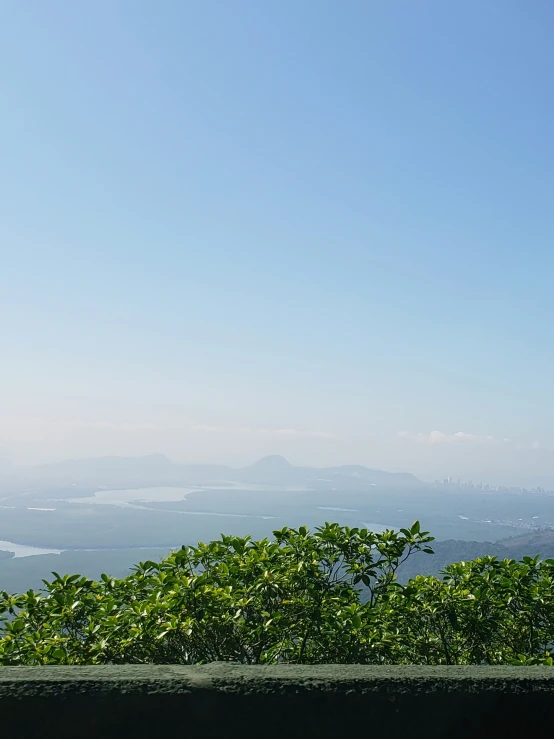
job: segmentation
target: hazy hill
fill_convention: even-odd
[[[109,457],[90,459],[71,459],[59,463],[25,467],[10,467],[10,476],[36,483],[48,483],[137,487],[141,486],[169,484],[198,485],[222,482],[237,482],[282,485],[298,485],[311,486],[315,483],[334,485],[347,482],[351,486],[375,484],[401,486],[415,486],[423,484],[414,476],[407,473],[391,473],[354,465],[325,468],[295,467],[282,457],[277,455],[265,457],[250,466],[236,469],[221,465],[189,465],[175,462],[160,453],[141,457]]]
[[[168,476],[176,474],[176,465],[164,455],[155,454],[141,457],[109,457],[85,459],[72,459],[52,464],[47,464],[24,468],[20,470],[21,474],[41,480],[76,480],[80,481],[93,478],[108,478],[112,479],[141,476],[147,479]]]
[[[419,553],[409,558],[399,571],[399,578],[404,581],[419,574],[428,575],[436,575],[449,564],[460,561],[468,561],[487,555],[518,560],[525,556],[534,556],[539,554],[542,559],[554,558],[554,529],[537,531],[499,540],[495,542],[452,540],[435,541],[431,545],[435,553],[431,555]]]
[[[411,473],[394,473],[371,469],[358,465],[344,465],[346,466],[328,468],[324,471],[329,474],[334,478],[348,478],[350,481],[355,480],[377,485],[390,484],[406,486],[412,486],[422,484],[420,480]]]
[[[13,474],[15,466],[10,459],[7,450],[0,447],[0,474],[3,475]]]

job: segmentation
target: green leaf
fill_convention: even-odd
[[[21,631],[25,628],[25,623],[24,619],[20,618],[14,620],[11,624],[11,631],[15,633],[17,633]]]

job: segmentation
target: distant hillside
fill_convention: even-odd
[[[371,469],[358,465],[344,465],[346,466],[328,468],[324,470],[326,474],[330,474],[333,478],[346,478],[376,485],[385,485],[390,484],[408,486],[420,485],[423,484],[417,477],[410,473],[394,473]]]
[[[302,484],[312,486],[316,483],[329,485],[348,482],[350,485],[367,484],[414,486],[423,484],[413,475],[409,473],[394,473],[371,469],[358,465],[349,465],[325,468],[303,467],[294,467],[284,457],[277,455],[273,455],[263,458],[249,467],[230,471],[233,480],[279,484]]]
[[[554,530],[535,531],[493,542],[485,542],[454,540],[436,541],[431,545],[435,553],[431,555],[419,553],[409,558],[401,567],[398,574],[400,580],[405,581],[419,574],[426,575],[438,575],[443,568],[452,563],[462,561],[469,561],[482,556],[496,556],[503,559],[509,558],[518,560],[525,556],[534,556],[538,554],[544,559],[554,558]]]
[[[61,462],[30,467],[9,467],[10,476],[32,483],[49,484],[143,487],[151,485],[206,485],[224,482],[283,485],[321,486],[342,485],[346,483],[351,487],[374,485],[385,485],[411,487],[423,485],[415,476],[408,473],[392,473],[354,465],[325,468],[295,467],[279,455],[264,457],[251,466],[236,469],[221,465],[191,465],[174,462],[161,453],[140,457],[108,457],[92,459],[74,459]]]

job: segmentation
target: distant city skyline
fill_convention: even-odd
[[[554,110],[552,91],[554,4],[536,2],[446,3],[441,0],[351,3],[322,0],[264,2],[105,0],[88,3],[18,1],[4,6],[0,88],[6,114],[0,117],[0,258],[0,443],[19,464],[79,457],[160,452],[181,461],[243,464],[276,452],[299,464],[357,463],[389,470],[406,470],[430,480],[451,476],[500,484],[545,485],[554,478],[554,344],[550,339],[554,314],[553,272]]]

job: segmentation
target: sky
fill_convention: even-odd
[[[263,454],[282,453],[295,464],[359,463],[390,470],[408,470],[430,479],[447,475],[520,484],[554,477],[553,377],[554,95],[554,7],[549,0],[394,0],[278,0],[163,0],[97,0],[93,3],[31,0],[3,1],[0,39],[0,447],[18,464],[98,455],[164,453],[179,461],[247,464]]]

